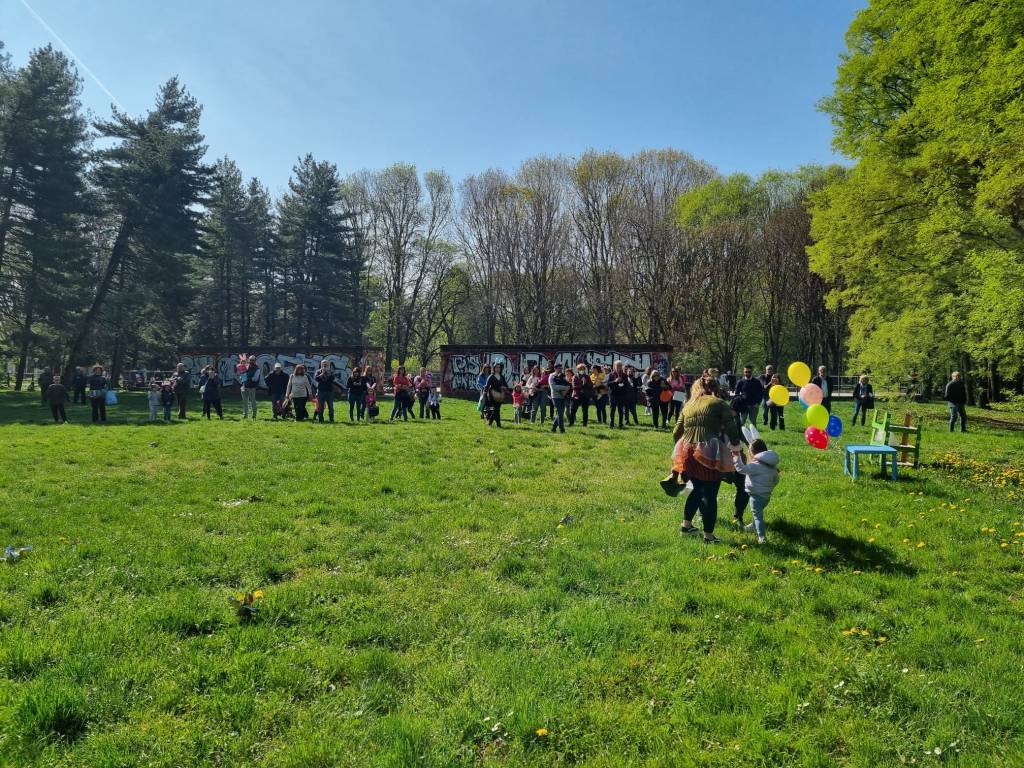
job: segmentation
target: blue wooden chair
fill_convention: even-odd
[[[845,445],[844,473],[851,476],[853,480],[857,480],[859,476],[859,460],[862,455],[871,456],[879,456],[881,461],[881,473],[885,475],[887,459],[891,467],[891,478],[896,481],[898,474],[897,449],[888,444],[891,415],[886,411],[879,420],[879,410],[873,410],[871,425],[871,436],[869,444],[863,445]]]

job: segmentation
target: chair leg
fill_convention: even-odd
[[[852,473],[853,480],[857,480],[859,476],[859,462],[860,454],[854,454],[853,463],[853,475]]]

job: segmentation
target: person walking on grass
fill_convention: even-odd
[[[853,416],[851,426],[855,426],[857,421],[858,413],[861,417],[861,426],[865,425],[867,411],[874,408],[874,398],[872,385],[869,382],[869,377],[865,374],[860,376],[858,382],[853,389],[853,397],[854,405]]]
[[[348,382],[348,392],[347,397],[349,405],[349,414],[350,422],[355,421],[363,421],[365,413],[367,386],[361,368],[357,365],[353,369]]]
[[[603,424],[607,422],[607,406],[609,399],[608,390],[606,380],[607,376],[602,366],[598,364],[594,364],[591,369],[590,376],[593,386],[595,411],[598,424]]]
[[[206,367],[200,380],[200,390],[202,394],[203,408],[203,414],[209,421],[212,417],[211,411],[215,411],[219,419],[223,421],[222,398],[222,381],[216,368],[211,365]]]
[[[481,419],[486,418],[486,400],[484,390],[488,380],[490,378],[492,369],[490,364],[484,364],[477,378],[477,387],[480,392],[478,403],[478,410]]]
[[[667,382],[673,398],[669,402],[669,416],[672,423],[676,422],[685,402],[687,388],[685,380],[678,368],[673,367],[670,372]]]
[[[619,423],[619,428],[624,429],[627,415],[626,396],[629,385],[622,361],[617,359],[614,363],[606,381],[609,394],[609,428],[615,428],[617,416]]]
[[[73,393],[73,404],[80,404],[85,405],[87,402],[86,391],[87,377],[84,370],[81,366],[76,366],[72,375],[71,382]]]
[[[639,420],[637,411],[637,407],[643,396],[643,388],[641,382],[641,377],[634,366],[630,365],[626,365],[624,369],[626,382],[625,395],[625,409],[627,417],[625,422],[628,424],[631,417],[633,426],[639,426]]]
[[[186,419],[186,410],[188,395],[191,385],[191,372],[186,369],[184,363],[179,362],[174,373],[171,378],[172,387],[178,406],[178,419]]]
[[[756,426],[758,414],[766,391],[761,381],[753,376],[753,370],[751,366],[744,366],[742,378],[736,383],[733,407],[737,414],[738,420],[741,428],[748,418],[752,426]]]
[[[160,399],[163,412],[163,418],[165,422],[171,422],[172,406],[174,405],[175,399],[171,383],[168,379],[162,382]]]
[[[412,412],[412,390],[413,382],[407,374],[405,366],[400,365],[392,378],[392,382],[394,393],[394,401],[390,421],[394,422],[399,416],[406,422],[410,414],[416,417]]]
[[[419,373],[414,380],[414,384],[417,400],[419,404],[419,417],[425,420],[428,416],[427,402],[432,385],[432,379],[426,367],[421,367]]]
[[[965,433],[967,429],[967,416],[966,411],[967,391],[959,371],[953,371],[950,380],[945,387],[944,396],[950,411],[949,432],[953,433],[957,420],[959,420],[961,433]]]
[[[507,383],[504,378],[504,366],[500,362],[492,366],[492,371],[484,386],[484,394],[488,425],[494,425],[498,428],[502,428],[500,410],[508,391]]]
[[[692,523],[698,509],[701,513],[705,543],[718,543],[719,539],[714,534],[718,511],[718,493],[724,474],[732,472],[734,467],[731,453],[740,452],[740,430],[731,406],[719,397],[720,388],[716,379],[703,378],[693,384],[690,399],[684,407],[674,429],[673,436],[677,442],[684,441],[679,448],[683,457],[683,470],[695,489],[686,498],[681,533],[695,536],[698,532]],[[721,439],[722,434],[726,439],[728,446]]]
[[[289,382],[289,376],[285,373],[282,363],[275,363],[273,371],[266,377],[266,381],[268,392],[272,407],[272,416],[273,420],[277,420],[282,416],[284,402],[287,396],[287,390]]]
[[[159,382],[154,379],[150,384],[149,390],[147,394],[147,399],[149,407],[149,421],[154,424],[157,420],[159,411],[161,404],[161,387]]]
[[[815,384],[822,390],[823,396],[822,404],[830,414],[831,413],[832,401],[832,385],[827,374],[826,365],[819,366],[817,375],[811,379],[811,383]]]
[[[762,426],[768,426],[772,403],[768,394],[774,379],[777,379],[773,365],[770,364],[765,366],[765,373],[758,377],[762,385],[764,392],[762,403]]]
[[[582,409],[582,423],[584,427],[588,426],[589,410],[594,391],[593,382],[589,374],[585,363],[579,363],[576,368],[576,372],[572,380],[572,394],[571,407],[569,415],[569,426],[575,426],[577,412]]]
[[[247,419],[250,413],[253,420],[257,419],[257,391],[259,382],[260,372],[256,362],[255,356],[250,354],[247,359],[246,367],[238,374],[242,404],[242,419]]]
[[[651,411],[654,429],[659,429],[659,417],[660,419],[660,428],[668,428],[669,403],[671,396],[671,390],[667,381],[662,379],[660,371],[653,369],[644,391]]]
[[[566,398],[571,389],[571,385],[564,374],[562,363],[557,363],[548,377],[548,382],[551,402],[554,408],[554,415],[552,419],[551,431],[565,433],[565,420]]]
[[[324,408],[328,410],[330,423],[334,423],[334,395],[335,379],[334,372],[331,368],[331,363],[327,360],[322,360],[318,371],[315,376],[316,397],[317,403],[314,415],[314,420],[324,424]]]
[[[102,365],[97,364],[93,366],[87,382],[92,422],[97,423],[106,423],[106,399],[108,388],[108,382]]]
[[[306,367],[302,364],[297,364],[289,378],[285,393],[285,401],[290,401],[294,407],[296,421],[306,421],[310,415],[306,409],[307,403],[314,393],[306,373]]]
[[[527,397],[530,411],[530,422],[535,423],[539,419],[542,426],[545,422],[548,398],[548,373],[543,373],[539,365],[535,365],[526,379],[526,384],[524,391]]]
[[[512,396],[514,424],[521,424],[524,405],[526,400],[522,384],[516,383],[512,390]]]
[[[769,400],[770,429],[774,431],[777,425],[780,431],[785,431],[785,411],[784,406],[780,406]],[[782,384],[778,374],[773,374],[769,382],[769,389],[774,386]]]
[[[62,424],[67,422],[65,403],[71,401],[67,390],[61,383],[61,376],[55,375],[52,382],[42,394],[42,398],[44,402],[49,404],[52,416],[55,423]]]
[[[46,404],[45,393],[54,380],[54,376],[48,369],[44,368],[40,373],[38,379],[40,402]]]
[[[430,419],[441,420],[440,405],[442,397],[440,388],[433,388],[428,395],[428,403]]]
[[[745,463],[741,452],[734,455],[735,469],[738,474],[744,477],[744,487],[751,500],[753,523],[745,525],[744,530],[756,532],[758,544],[766,544],[766,527],[764,521],[764,511],[770,501],[772,491],[779,481],[780,476],[778,468],[779,458],[776,452],[768,449],[764,441],[756,438],[750,445],[751,460]]]

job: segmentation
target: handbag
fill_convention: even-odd
[[[685,393],[681,390],[675,390],[672,394],[672,399],[673,401],[682,403],[685,402],[686,397]]]

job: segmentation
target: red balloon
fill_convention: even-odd
[[[827,449],[829,442],[829,436],[824,431],[817,427],[813,426],[809,426],[805,431],[805,438],[808,444],[817,449]]]

